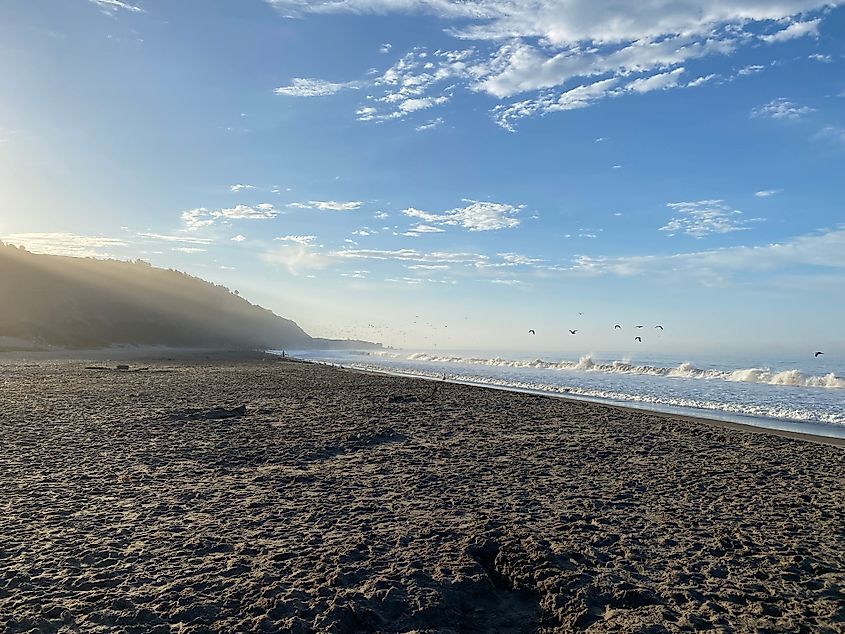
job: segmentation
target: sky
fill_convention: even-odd
[[[845,350],[845,0],[655,0],[645,3],[586,0],[1,0],[0,5],[0,240],[44,253],[145,260],[220,283],[298,323],[314,336],[360,338],[411,348],[559,351],[568,354],[607,351],[630,355],[744,352],[766,355]],[[633,341],[637,324],[645,325],[642,343]]]

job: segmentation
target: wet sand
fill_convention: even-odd
[[[504,632],[845,631],[845,449],[799,439],[606,406],[407,378],[375,375],[253,355],[203,353],[133,359],[130,372],[85,369],[104,362],[8,360],[0,363],[0,618],[7,631],[151,632]]]

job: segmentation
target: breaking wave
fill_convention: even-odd
[[[595,362],[590,355],[582,357],[577,361],[548,361],[537,359],[531,361],[506,359],[499,357],[491,358],[465,357],[424,353],[413,353],[406,358],[410,361],[471,365],[558,370],[572,370],[612,374],[646,375],[692,379],[721,380],[725,381],[803,387],[845,389],[845,377],[839,377],[832,373],[824,375],[808,375],[796,369],[777,371],[766,368],[752,368],[732,370],[700,369],[689,363],[683,363],[675,367],[665,367],[649,365],[639,365],[623,360],[608,362]]]

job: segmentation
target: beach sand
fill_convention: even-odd
[[[407,378],[374,375],[262,356],[209,354],[134,359],[131,372],[85,369],[88,362],[15,359],[0,365],[0,621],[8,631],[83,632],[663,632],[707,630],[750,632],[845,632],[845,448],[594,404]]]

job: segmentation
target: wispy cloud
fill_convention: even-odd
[[[440,126],[444,123],[444,119],[442,117],[438,117],[415,127],[415,130],[419,132],[431,130],[436,128]]]
[[[755,197],[764,198],[770,197],[775,195],[783,191],[782,189],[773,189],[769,190],[764,190],[756,191],[754,194]]]
[[[119,10],[135,13],[145,13],[144,9],[137,5],[130,4],[119,0],[90,0],[88,1],[98,6],[105,11],[109,13],[112,13]]]
[[[667,275],[705,278],[730,273],[745,273],[786,269],[798,266],[841,269],[845,268],[845,225],[835,229],[797,237],[784,242],[767,244],[762,246],[741,246],[686,253],[663,255],[612,257],[579,256],[569,266],[557,267],[558,271],[601,275],[608,274],[623,276],[648,275]]]
[[[206,208],[198,208],[183,212],[180,216],[187,230],[196,230],[214,225],[216,222],[247,219],[253,220],[260,219],[271,219],[276,217],[279,213],[271,203],[261,203],[253,206],[239,204],[234,207],[211,211]]]
[[[760,36],[761,40],[771,43],[781,42],[807,36],[817,37],[821,18],[805,21],[795,21],[785,28],[774,33]]]
[[[367,103],[358,107],[358,118],[371,122],[405,118],[409,113],[449,102],[458,86],[502,100],[528,95],[515,102],[501,104],[494,120],[511,129],[518,118],[589,106],[605,98],[675,88],[700,86],[717,76],[708,74],[682,83],[684,65],[699,58],[730,55],[761,40],[773,45],[799,37],[815,36],[831,3],[827,0],[783,0],[777,3],[754,0],[678,2],[674,0],[657,0],[647,3],[620,3],[613,0],[532,0],[526,3],[509,0],[265,0],[289,15],[336,13],[429,13],[445,20],[458,20],[446,31],[458,40],[479,42],[478,46],[430,52],[420,46],[405,54],[388,69],[356,82],[338,83],[296,79],[284,94],[331,94],[350,86],[368,88]],[[777,32],[754,35],[774,25],[782,27]]]
[[[183,234],[179,235],[155,233],[151,232],[139,232],[137,235],[138,237],[155,241],[184,243],[187,244],[210,244],[214,241],[210,238],[206,238]]]
[[[289,85],[279,87],[274,90],[275,94],[283,96],[302,97],[320,97],[332,95],[345,90],[356,89],[361,88],[361,82],[356,81],[342,82],[331,82],[319,79],[309,78],[293,78]]]
[[[521,221],[516,216],[523,207],[500,203],[464,200],[468,205],[439,213],[432,213],[413,208],[406,208],[402,213],[407,216],[419,219],[431,225],[459,225],[471,231],[483,231],[496,230],[517,227]]]
[[[789,100],[789,99],[781,97],[772,100],[766,104],[752,110],[751,115],[758,118],[770,118],[780,120],[797,120],[810,113],[815,112],[815,109],[807,106],[799,106]]]
[[[303,245],[309,245],[313,244],[317,237],[313,235],[287,235],[274,238],[275,241],[290,242],[297,243]]]
[[[749,224],[753,222],[760,222],[759,218],[745,220],[741,218],[742,212],[732,208],[722,200],[702,200],[693,202],[676,202],[667,204],[677,215],[659,229],[671,236],[681,233],[698,238],[702,238],[712,234],[722,234],[750,229]]]
[[[236,193],[245,190],[255,189],[254,185],[244,184],[235,184],[229,186],[229,190]]]
[[[315,201],[313,200],[306,203],[300,202],[289,203],[287,206],[291,208],[308,209],[316,209],[322,211],[351,211],[359,209],[364,203],[360,201],[335,201],[331,200],[325,201]]]
[[[0,239],[4,242],[18,246],[22,246],[35,253],[79,257],[93,257],[106,258],[115,256],[115,249],[121,249],[131,246],[124,239],[101,236],[82,235],[68,232],[34,232],[32,233],[19,233],[4,235]]]

